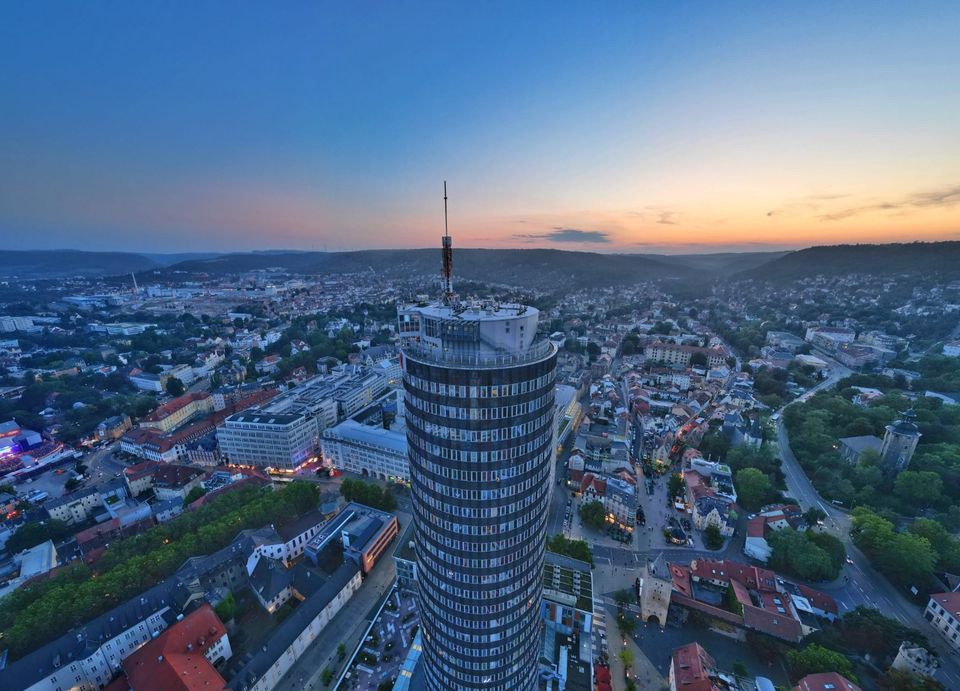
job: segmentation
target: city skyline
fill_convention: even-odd
[[[9,95],[0,122],[7,134],[0,180],[0,237],[9,249],[69,248],[155,252],[434,247],[442,230],[436,219],[441,179],[449,179],[458,247],[548,247],[605,252],[672,253],[793,249],[817,244],[960,239],[960,133],[956,127],[960,96],[948,87],[960,58],[955,37],[960,11],[947,3],[932,3],[924,13],[889,6],[773,8],[749,2],[720,8],[687,3],[661,7],[609,4],[601,15],[585,6],[370,4],[361,13],[306,5],[225,15],[219,3],[199,4],[183,11],[107,4],[80,9],[54,2],[55,13],[33,6],[7,7],[0,35],[0,67]]]

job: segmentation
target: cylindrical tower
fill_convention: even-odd
[[[405,398],[417,561],[418,594],[423,634],[423,659],[428,688],[438,691],[469,689],[524,691],[535,688],[541,642],[540,608],[548,506],[555,454],[555,387],[556,347],[547,340],[535,341],[537,310],[528,307],[491,305],[472,308],[435,304],[401,309],[400,325],[403,347]]]

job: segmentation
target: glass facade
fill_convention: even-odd
[[[535,688],[542,633],[540,614],[547,514],[554,465],[556,347],[534,350],[542,357],[519,356],[515,365],[504,363],[490,368],[436,361],[415,348],[405,350],[404,365],[408,448],[413,500],[419,603],[423,635],[423,658],[427,687],[436,691],[467,689],[522,691]]]

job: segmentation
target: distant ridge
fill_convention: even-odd
[[[768,262],[736,274],[734,279],[754,279],[778,282],[794,280],[818,275],[833,276],[852,274],[887,275],[914,273],[939,276],[952,279],[960,277],[960,242],[956,241],[928,242],[818,246],[792,252]]]
[[[159,267],[161,264],[147,256],[135,253],[119,252],[91,252],[76,250],[8,250],[4,252],[4,261],[0,266],[0,278],[6,279],[17,278],[63,278],[73,276],[83,276],[92,277],[145,271]]]
[[[70,249],[51,250],[8,250],[4,252],[5,261],[0,267],[0,278],[6,279],[15,278],[35,279],[50,278],[64,278],[73,276],[98,277],[153,270],[184,261],[216,257],[219,253],[148,253],[76,250]]]
[[[550,249],[456,249],[454,253],[454,276],[458,280],[505,284],[550,291],[585,287],[625,285],[645,280],[699,278],[709,280],[743,268],[781,256],[783,253],[760,253],[677,256],[630,254],[606,254]],[[348,252],[304,252],[285,254],[244,253],[224,255],[210,259],[182,262],[169,267],[168,271],[220,275],[273,268],[279,268],[296,273],[333,275],[369,271],[385,277],[435,276],[439,273],[440,251],[431,248],[406,250],[367,250]]]

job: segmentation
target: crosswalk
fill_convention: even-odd
[[[593,619],[592,634],[592,647],[596,654],[607,652],[607,645],[606,616],[600,611],[595,611]]]

